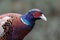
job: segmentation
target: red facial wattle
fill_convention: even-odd
[[[39,12],[34,12],[32,13],[34,18],[37,18],[43,14]]]

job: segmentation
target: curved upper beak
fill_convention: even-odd
[[[47,21],[47,19],[44,15],[43,13],[40,17],[42,20]]]

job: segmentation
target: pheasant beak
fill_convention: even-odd
[[[47,19],[44,15],[43,13],[40,17],[42,20],[47,21]]]

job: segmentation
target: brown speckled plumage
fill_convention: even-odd
[[[8,29],[11,30],[7,32],[0,40],[22,40],[25,36],[25,35],[32,29],[28,27],[24,24],[22,22],[20,19],[20,16],[23,16],[19,14],[9,13],[8,14],[0,15],[0,18],[2,18],[6,16],[12,17],[13,18],[11,27]],[[10,35],[10,33],[11,33],[11,34]],[[12,36],[11,37],[11,35],[12,35]],[[13,38],[15,39],[12,39]]]

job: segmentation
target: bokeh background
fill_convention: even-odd
[[[28,13],[28,10],[35,8],[37,8],[43,10],[43,12],[47,18],[49,20],[46,22],[42,20],[37,20],[35,26],[31,32],[23,39],[26,40],[60,40],[60,0],[0,0],[0,14],[9,13],[7,12],[12,12],[16,13],[25,14],[27,11]]]

